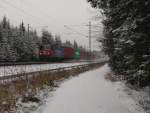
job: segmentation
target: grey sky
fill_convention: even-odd
[[[36,28],[40,33],[42,28],[47,29],[53,33],[54,34],[56,33],[61,35],[63,41],[67,39],[72,41],[75,40],[84,46],[88,47],[88,38],[85,37],[81,35],[77,35],[76,31],[86,35],[88,35],[88,27],[84,25],[88,24],[89,20],[96,14],[96,10],[91,8],[89,4],[84,0],[0,0],[1,1],[0,8],[0,18],[2,18],[4,14],[5,15],[10,19],[11,23],[17,25],[23,20],[26,25],[29,24],[32,28]],[[93,43],[92,48],[95,49],[97,48],[97,44],[95,40],[96,39],[93,39]],[[65,29],[64,25],[67,25],[69,28],[66,28]],[[68,29],[71,28],[75,30],[73,31]]]

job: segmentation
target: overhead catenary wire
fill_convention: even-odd
[[[27,12],[23,9],[16,6],[13,4],[7,1],[7,0],[3,0],[3,2],[7,3],[9,5],[12,7],[20,11],[25,14],[37,20],[38,20],[38,22],[44,21],[45,23],[47,24],[48,22],[45,22],[43,19],[41,19],[42,18],[37,17]],[[60,25],[70,30],[72,30],[73,32],[76,32],[77,34],[79,34],[85,37],[89,37],[84,34],[74,30],[75,30],[65,25]],[[50,16],[48,15],[44,15],[50,17],[51,19],[56,20]],[[78,26],[83,26],[83,25],[78,25]],[[76,24],[75,26],[77,26]],[[43,13],[42,13],[43,14]],[[40,20],[40,21],[39,21]]]
[[[78,34],[79,35],[83,36],[87,38],[88,38],[88,36],[82,33],[77,31],[72,28],[68,27],[70,26],[64,25],[64,27]]]
[[[17,12],[22,18],[23,14],[30,16],[24,12],[24,13],[16,7],[9,4],[8,3],[7,1],[4,2],[4,1],[3,2],[6,5],[8,6],[8,5],[11,6],[13,9],[17,10]],[[37,23],[41,22],[36,19],[32,17],[31,20],[33,22],[35,23],[35,20]],[[5,8],[5,11],[7,8]],[[31,17],[31,14],[30,17]],[[7,7],[5,6],[5,7]],[[19,12],[20,12],[20,13]],[[23,19],[22,20],[23,20]]]
[[[5,11],[8,9],[6,7],[1,4],[0,5],[0,11],[6,12]],[[3,17],[8,15],[0,13],[1,18],[3,18]],[[17,23],[17,21],[13,19],[10,21],[14,21],[12,22]]]
[[[43,12],[40,14],[47,16],[45,17],[49,17],[48,20],[50,17],[51,20],[59,22],[57,21],[58,20],[53,17],[47,14],[46,13],[46,12],[39,7],[37,7],[39,11]],[[24,1],[20,1],[25,3],[29,2],[28,3],[29,6],[30,4],[34,5],[35,6],[37,5],[32,4],[32,3],[33,2],[26,1],[26,2]],[[59,21],[60,21],[60,20],[59,19]]]
[[[24,10],[25,9],[20,8],[17,6],[11,3],[6,0],[2,1],[8,4],[8,5],[16,9],[17,9],[18,12],[18,10],[26,15],[31,16],[29,17],[35,18],[33,19],[37,21],[38,19],[38,22],[44,21],[46,25],[47,24],[50,22],[47,22],[44,20],[40,18],[29,13]],[[56,21],[56,19],[55,19],[51,16],[45,14],[45,17],[46,16],[50,17],[50,18],[54,20],[52,21]],[[59,25],[62,26],[63,29],[65,25]],[[44,14],[42,10],[42,13],[40,14]],[[38,9],[39,11],[39,8]],[[80,34],[81,34],[81,33],[80,32]]]
[[[73,26],[77,27],[81,27],[81,26],[85,27],[89,27],[89,25],[85,24],[87,25],[68,25],[66,26],[70,26],[74,27]],[[91,28],[93,29],[93,27],[97,27],[101,28],[103,26],[93,25],[91,23]],[[96,30],[92,30],[90,31],[95,33],[96,32],[101,32],[100,29],[96,29]],[[71,28],[72,30],[74,29],[70,27],[68,28]]]
[[[44,11],[39,7],[38,6],[38,10],[42,12],[41,14],[44,16],[45,19],[46,17],[48,21],[50,17],[51,20],[56,22],[59,23],[57,22],[62,23],[64,22],[61,22],[60,18],[59,20],[54,18],[54,17],[51,16],[45,13],[45,11]],[[35,6],[37,5],[32,4],[32,2],[26,1],[26,4],[28,2],[29,4],[27,5],[31,4]],[[60,26],[61,26],[63,29],[65,25],[61,24],[57,24]],[[48,16],[49,18],[47,18]],[[25,3],[25,2],[24,1],[24,3]],[[40,25],[40,27],[41,27],[41,26]]]
[[[5,4],[10,6],[11,7],[24,14],[27,16],[31,17],[32,21],[34,18],[34,23],[36,20],[38,24],[39,23],[43,22],[46,24],[49,22],[45,22],[46,21],[34,15],[27,12],[23,9],[18,7],[18,6],[15,5],[10,2],[9,2],[6,0],[2,0],[3,4],[4,2]]]

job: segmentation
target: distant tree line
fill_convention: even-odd
[[[88,0],[88,2],[90,2],[93,7],[97,8],[102,9],[101,13],[106,17],[103,21],[104,27],[104,32],[105,38],[102,40],[105,53],[109,56],[109,64],[112,70],[118,75],[123,75],[127,78],[129,82],[135,85],[144,86],[150,84],[150,1],[148,0]]]
[[[27,61],[34,61],[39,60],[38,58],[39,53],[38,53],[40,48],[45,46],[50,47],[53,45],[61,46],[62,44],[66,46],[69,46],[75,48],[82,48],[84,47],[79,47],[76,41],[75,40],[73,44],[69,41],[67,41],[63,43],[61,40],[61,37],[58,35],[53,36],[51,33],[45,30],[42,31],[42,35],[40,37],[37,33],[36,30],[32,31],[27,29],[24,24],[23,22],[18,26],[12,26],[9,21],[5,16],[2,21],[0,23],[0,62],[4,62]]]

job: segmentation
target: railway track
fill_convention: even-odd
[[[21,65],[30,65],[43,64],[48,64],[52,63],[50,64],[57,63],[64,63],[62,62],[42,62],[36,61],[38,62],[2,62],[1,61],[0,66],[8,66]]]
[[[44,64],[34,64],[34,65],[32,64],[28,65],[30,64],[22,65],[13,65],[9,66],[5,65],[0,67],[0,76],[9,76],[22,73],[29,73],[33,72],[42,71],[48,70],[61,68],[66,67],[74,66],[84,64],[88,64],[83,62],[81,63],[56,63],[48,64],[50,63]]]
[[[63,63],[72,63],[85,62],[92,62],[92,60],[68,60],[70,61],[66,61],[52,62],[45,62],[47,61],[43,62],[38,61],[34,62],[0,62],[0,66],[8,66],[21,65],[31,65],[44,64],[50,64]]]
[[[83,69],[91,65],[96,65],[97,64],[102,65],[106,63],[106,61],[102,61],[104,62],[92,63],[90,63],[77,65],[62,67],[52,69],[42,70],[31,72],[26,72],[22,71],[21,73],[18,73],[7,76],[0,76],[0,81],[6,82],[4,81],[10,81],[18,78],[30,76],[38,74],[42,72],[47,72],[45,73],[49,72],[60,71],[72,69],[77,68],[83,68]]]

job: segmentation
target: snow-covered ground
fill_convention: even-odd
[[[120,85],[125,85],[123,86],[124,88],[124,89],[129,96],[135,101],[139,103],[140,103],[140,104],[144,109],[146,113],[150,113],[150,86],[149,86],[142,88],[138,88],[132,87],[134,88],[126,87],[125,86],[126,85],[122,84]]]
[[[75,77],[67,81],[66,81],[62,84],[60,86],[53,94],[53,96],[50,96],[46,104],[47,105],[43,107],[43,111],[36,111],[36,113],[144,113],[143,109],[140,106],[131,96],[126,93],[125,89],[125,85],[122,84],[124,83],[116,82],[118,83],[113,83],[109,81],[105,80],[105,75],[110,71],[108,66],[106,65],[96,70],[91,71],[81,74],[77,77]]]
[[[1,66],[0,69],[0,76],[5,76],[18,74],[23,73],[27,73],[31,72],[42,71],[47,70],[60,68],[65,67],[80,65],[90,63],[88,62],[80,62],[76,63],[59,63],[45,64],[40,64],[34,65],[36,64],[32,65],[23,65],[9,66]]]

